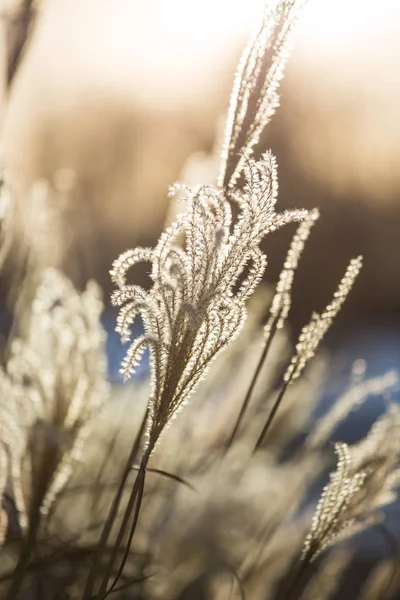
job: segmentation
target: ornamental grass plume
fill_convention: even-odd
[[[141,464],[142,473],[141,490],[144,484],[144,475],[148,460],[163,430],[193,392],[215,358],[240,333],[246,318],[246,300],[251,296],[261,279],[266,265],[266,258],[259,246],[264,236],[290,222],[303,220],[307,211],[295,210],[276,213],[277,187],[276,162],[271,153],[266,152],[260,161],[249,160],[244,170],[245,183],[242,189],[229,194],[241,211],[235,223],[231,223],[231,208],[225,191],[211,186],[203,186],[193,191],[186,189],[188,208],[162,236],[154,250],[142,248],[125,252],[113,265],[112,278],[119,288],[113,295],[113,303],[122,306],[116,327],[124,340],[130,339],[130,328],[137,316],[142,315],[145,333],[132,342],[122,366],[124,376],[132,375],[146,348],[150,349],[152,375],[148,415],[148,440]],[[127,283],[126,274],[130,267],[142,260],[151,262],[153,286],[149,291]],[[177,245],[183,237],[185,245]],[[102,593],[106,592],[104,579]]]
[[[245,303],[255,290],[263,275],[267,260],[259,245],[267,234],[291,222],[304,220],[309,213],[305,210],[275,211],[278,188],[276,159],[269,150],[257,161],[251,158],[253,150],[279,103],[278,89],[287,57],[293,28],[303,1],[281,0],[265,11],[259,32],[245,49],[235,78],[226,125],[217,186],[199,186],[193,190],[176,184],[170,193],[182,192],[188,208],[161,237],[155,249],[140,248],[125,252],[114,262],[111,277],[119,289],[113,295],[113,303],[121,307],[117,328],[123,340],[130,339],[130,327],[138,315],[142,316],[146,334],[133,341],[122,367],[125,377],[132,375],[146,348],[150,347],[152,374],[149,426],[149,448],[153,448],[166,424],[188,398],[206,372],[210,363],[239,333],[246,317]],[[127,283],[126,274],[130,267],[143,260],[151,263],[153,288],[148,292]],[[240,216],[232,223],[232,203],[236,205]],[[316,219],[318,214],[312,212],[307,223]],[[242,174],[243,186],[235,185]]]
[[[337,468],[323,492],[314,515],[312,527],[306,539],[303,550],[303,559],[308,561],[313,560],[328,546],[340,538],[351,535],[369,525],[380,516],[377,510],[391,503],[396,499],[395,491],[400,482],[400,410],[398,406],[392,405],[375,423],[366,437],[352,447],[342,443],[335,445],[338,461]]]
[[[267,6],[257,35],[249,42],[242,55],[235,78],[227,119],[217,186],[224,188],[236,184],[262,133],[279,105],[279,97],[278,90],[288,56],[294,27],[301,9],[305,5],[305,0],[280,0]]]
[[[291,293],[295,272],[297,268],[306,242],[310,234],[313,225],[319,217],[319,213],[316,208],[308,213],[304,219],[300,224],[291,242],[276,288],[269,310],[269,317],[264,328],[264,340],[263,349],[261,354],[250,385],[244,400],[233,430],[229,439],[228,446],[232,446],[234,440],[238,432],[247,410],[256,385],[260,375],[268,356],[271,344],[278,330],[282,329],[289,315],[291,304]]]
[[[141,248],[124,253],[113,265],[112,278],[119,288],[113,295],[114,304],[123,305],[118,316],[117,329],[125,341],[130,338],[130,329],[137,316],[142,315],[145,331],[144,335],[134,340],[123,363],[123,374],[131,377],[145,349],[149,347],[151,352],[152,384],[150,403],[149,446],[153,448],[162,431],[179,408],[184,404],[206,372],[211,362],[240,332],[246,317],[246,300],[251,296],[261,279],[266,265],[266,258],[259,246],[264,236],[288,223],[303,219],[307,213],[301,209],[276,213],[277,185],[276,165],[274,157],[268,151],[259,162],[250,160],[244,170],[245,182],[243,190],[234,192],[234,199],[241,212],[231,231],[231,207],[224,191],[210,186],[187,192],[188,210],[163,234],[154,250]],[[128,284],[126,276],[128,269],[137,262],[144,260],[151,261],[153,286],[150,291]],[[183,237],[185,242],[184,248],[178,244]],[[245,268],[251,264],[246,275]]]
[[[267,260],[259,245],[265,236],[289,223],[306,221],[293,240],[272,307],[272,317],[277,319],[277,327],[282,325],[290,306],[289,296],[295,269],[312,225],[318,216],[318,211],[288,210],[278,214],[275,209],[278,191],[276,159],[269,150],[258,160],[251,158],[254,147],[278,104],[277,92],[287,55],[292,30],[302,1],[280,0],[264,16],[260,30],[245,50],[236,77],[230,104],[217,186],[198,186],[193,189],[177,184],[171,188],[171,195],[179,193],[186,203],[186,209],[160,237],[156,248],[138,248],[124,252],[113,264],[111,276],[117,288],[112,297],[113,304],[121,307],[117,321],[117,330],[124,341],[132,341],[121,366],[124,378],[132,377],[147,348],[150,352],[151,388],[146,418],[148,434],[138,473],[117,538],[115,546],[99,590],[99,597],[105,596],[114,589],[123,570],[139,516],[148,461],[164,429],[192,394],[214,360],[240,333],[246,318],[246,304],[263,277]],[[297,347],[296,361],[287,368],[291,379],[298,376],[316,348],[342,304],[361,266],[361,258],[352,261],[331,305],[305,329]],[[85,598],[90,599],[102,550],[107,542],[119,507],[130,467],[129,460],[102,534],[99,554],[95,561],[85,589]],[[130,268],[142,261],[150,263],[152,285],[149,291],[128,282],[127,275]],[[113,583],[108,585],[124,536],[128,530],[128,543]],[[255,447],[260,447],[281,400],[280,396]],[[132,340],[132,324],[141,317],[145,333]],[[249,397],[247,396],[230,441],[231,445]],[[232,205],[237,209],[237,217],[232,216]],[[312,348],[307,334],[312,334]]]
[[[9,592],[10,599],[16,595],[22,583],[28,561],[43,527],[44,519],[48,531],[52,506],[70,478],[74,465],[81,457],[82,449],[91,421],[108,396],[108,385],[106,381],[106,365],[103,347],[104,335],[98,320],[103,307],[96,284],[91,283],[81,295],[68,280],[58,270],[48,269],[43,272],[33,303],[26,336],[13,339],[6,368],[0,370],[0,394],[3,400],[1,418],[1,450],[9,459],[9,471],[19,524],[23,534],[23,540]]]
[[[283,384],[271,409],[270,413],[260,434],[255,446],[255,450],[261,448],[265,442],[265,439],[289,385],[294,381],[299,378],[310,359],[312,359],[322,340],[342,306],[348,295],[360,271],[362,264],[362,258],[360,255],[358,258],[352,259],[338,287],[330,304],[328,304],[324,311],[320,314],[314,312],[309,323],[303,327],[296,345],[296,351],[289,364],[283,376]],[[280,312],[287,317],[287,309],[283,303]],[[266,348],[268,348],[268,336],[272,335],[267,325],[267,341]],[[276,328],[279,324],[279,316],[275,318]],[[279,289],[276,297],[280,298]],[[291,286],[292,273],[289,280]],[[281,301],[286,297],[283,293]],[[286,300],[286,306],[291,305]]]
[[[277,89],[281,78],[291,34],[301,2],[293,0],[280,0],[273,8],[265,12],[260,31],[247,47],[238,70],[232,95],[217,186],[199,186],[193,190],[175,184],[170,193],[184,192],[187,208],[161,236],[155,249],[141,248],[126,251],[114,262],[111,275],[118,288],[113,297],[113,303],[121,307],[117,327],[123,340],[130,339],[132,323],[140,316],[144,326],[144,334],[132,341],[122,366],[124,377],[131,377],[146,348],[150,349],[151,389],[148,410],[146,415],[148,436],[138,476],[118,535],[117,541],[99,590],[99,597],[106,595],[115,587],[123,568],[139,515],[147,463],[164,429],[193,392],[215,358],[240,333],[246,318],[246,300],[252,295],[263,275],[267,260],[259,245],[267,234],[293,221],[302,221],[308,214],[306,210],[275,211],[278,190],[276,161],[271,152],[265,152],[259,161],[250,158],[252,151],[278,103]],[[151,262],[152,288],[148,291],[128,283],[126,275],[129,268],[141,261]],[[117,513],[130,467],[127,463],[126,474],[122,479],[103,532],[100,547],[104,549]],[[131,522],[128,545],[117,575],[107,593],[108,582],[129,522]],[[101,549],[85,588],[85,599],[91,597]],[[238,218],[232,219],[232,203],[239,211]],[[242,187],[235,185],[240,175],[244,175]]]
[[[310,321],[302,330],[296,348],[296,353],[293,357],[289,366],[284,375],[285,382],[290,382],[298,378],[301,374],[308,361],[314,356],[315,352],[332,323],[340,310],[350,291],[360,271],[362,264],[362,257],[360,256],[351,261],[337,289],[331,302],[320,315],[314,312]]]
[[[6,369],[0,369],[0,389],[3,396],[9,399],[2,414],[3,441],[12,460],[14,489],[22,528],[29,527],[32,488],[38,490],[38,481],[42,480],[43,488],[34,500],[42,513],[48,512],[55,497],[64,486],[70,474],[73,462],[78,458],[88,422],[104,403],[108,393],[108,385],[106,381],[106,368],[103,351],[104,335],[98,321],[102,307],[97,286],[93,283],[80,295],[71,284],[58,270],[48,269],[43,272],[34,300],[27,334],[24,338],[18,337],[12,341]],[[42,446],[40,454],[35,453]]]
[[[312,526],[305,540],[303,549],[302,560],[307,563],[315,559],[327,546],[331,544],[347,529],[353,525],[354,519],[351,513],[351,509],[354,498],[362,488],[366,475],[364,471],[360,470],[353,471],[350,450],[346,444],[339,443],[334,446],[338,459],[336,471],[331,474],[330,480],[324,489],[314,514]]]

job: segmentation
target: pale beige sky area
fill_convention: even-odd
[[[32,47],[20,75],[8,121],[8,131],[13,147],[28,147],[41,121],[50,113],[61,121],[91,103],[109,104],[123,102],[137,109],[159,113],[172,110],[195,111],[199,122],[223,114],[229,92],[229,83],[238,52],[244,41],[255,28],[264,2],[260,0],[203,0],[199,2],[175,0],[45,0]],[[310,0],[298,26],[294,53],[290,60],[289,73],[293,73],[293,96],[307,104],[304,116],[293,123],[292,147],[299,161],[313,165],[313,175],[342,190],[349,186],[359,186],[368,201],[378,193],[388,199],[396,197],[400,184],[398,164],[400,156],[400,121],[398,117],[400,94],[400,0]]]

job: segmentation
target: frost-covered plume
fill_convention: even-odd
[[[305,4],[305,0],[279,0],[268,4],[264,14],[260,29],[244,50],[236,75],[227,120],[221,165],[218,181],[219,186],[225,187],[236,183],[261,136],[265,127],[269,122],[279,104],[278,89],[289,52],[292,32],[300,9]]]
[[[27,527],[33,511],[47,512],[58,494],[62,490],[70,476],[74,461],[79,458],[81,447],[91,419],[103,404],[108,392],[105,358],[103,349],[104,333],[99,323],[102,306],[97,286],[91,283],[82,294],[78,293],[70,282],[58,271],[51,269],[44,271],[33,305],[28,331],[23,338],[14,339],[11,346],[11,354],[5,370],[0,370],[1,424],[1,442],[11,459],[11,474],[13,489],[22,527]]]
[[[268,151],[259,161],[249,160],[244,170],[245,186],[229,193],[229,199],[238,205],[239,217],[232,224],[231,205],[224,190],[211,186],[202,186],[193,190],[185,189],[187,209],[161,237],[155,249],[139,248],[125,252],[114,263],[111,273],[114,282],[119,288],[113,295],[113,303],[122,307],[119,314],[117,328],[124,340],[130,339],[132,322],[139,316],[143,318],[145,334],[133,340],[123,364],[123,372],[126,378],[132,375],[146,348],[150,347],[152,374],[150,445],[155,443],[166,424],[187,399],[215,357],[240,332],[246,316],[246,301],[256,288],[265,270],[266,258],[259,246],[264,236],[290,222],[303,220],[308,214],[306,210],[275,211],[278,190],[276,160]],[[127,270],[139,261],[150,261],[153,287],[148,291],[127,282]],[[175,186],[174,191],[182,188]]]
[[[339,538],[351,535],[375,523],[379,517],[378,509],[391,503],[396,499],[395,490],[400,482],[400,470],[398,465],[400,458],[400,408],[394,405],[374,424],[367,437],[357,444],[349,447],[345,444],[336,444],[335,448],[339,458],[337,468],[323,492],[315,513],[311,530],[306,539],[302,557],[312,560],[323,550]]]
[[[284,378],[286,382],[292,381],[300,376],[307,363],[314,355],[319,345],[345,301],[360,271],[362,264],[362,257],[360,256],[351,260],[347,269],[334,295],[334,298],[321,314],[313,313],[310,321],[302,330],[296,348],[296,352],[291,361],[291,363],[285,373]]]
[[[356,495],[361,489],[365,479],[365,473],[361,471],[353,472],[350,450],[346,444],[340,443],[335,445],[335,450],[338,456],[337,470],[331,474],[330,481],[325,487],[317,506],[310,531],[305,540],[302,557],[307,562],[316,558],[325,548],[334,543],[343,532],[354,524],[354,518],[350,513],[349,509]]]
[[[301,256],[312,227],[319,217],[319,212],[316,208],[309,212],[304,220],[299,226],[291,242],[287,256],[276,287],[276,291],[271,304],[270,312],[270,316],[265,327],[265,331],[267,338],[271,333],[275,325],[278,329],[282,328],[289,314],[292,300],[291,295],[294,276]]]
[[[256,443],[255,450],[260,449],[263,445],[289,385],[299,378],[309,360],[313,358],[319,345],[347,297],[361,268],[363,258],[359,257],[351,260],[346,272],[339,285],[333,299],[321,314],[313,313],[310,321],[302,330],[296,345],[296,351],[289,364],[284,374],[284,381]],[[307,238],[312,224],[319,214],[313,211],[307,216],[308,222],[304,222],[303,232],[299,229],[292,242],[272,306],[270,318],[266,326],[266,339],[263,354],[260,365],[265,357],[270,342],[277,328],[282,325],[289,312],[291,302],[290,293],[295,270],[304,245],[300,238]]]

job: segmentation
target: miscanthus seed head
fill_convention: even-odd
[[[74,462],[80,458],[81,448],[88,431],[88,426],[95,414],[104,405],[109,389],[106,380],[106,363],[104,353],[104,334],[99,321],[102,306],[97,285],[91,282],[83,293],[79,293],[68,279],[57,270],[48,269],[43,272],[33,303],[28,329],[25,335],[12,340],[10,356],[5,369],[0,368],[0,395],[8,401],[2,408],[0,453],[3,446],[10,458],[10,473],[21,526],[27,527],[33,501],[43,514],[47,512],[71,475]]]
[[[332,300],[321,314],[313,313],[310,321],[302,330],[296,347],[296,351],[285,373],[284,378],[287,382],[292,381],[299,377],[307,363],[314,355],[319,345],[342,306],[347,297],[362,266],[362,257],[360,256],[351,260],[347,269],[336,291]]]
[[[338,459],[336,471],[331,474],[330,480],[324,489],[315,511],[310,531],[305,540],[303,548],[303,559],[312,560],[317,556],[328,546],[335,541],[345,529],[351,527],[354,521],[348,510],[354,498],[362,487],[366,476],[363,471],[352,472],[351,454],[348,446],[343,443],[337,443],[335,449]]]
[[[186,209],[162,235],[154,249],[139,248],[125,252],[114,262],[111,275],[118,288],[113,295],[113,303],[121,307],[116,326],[123,340],[130,340],[133,321],[140,316],[144,325],[144,334],[133,341],[122,364],[122,372],[126,378],[133,374],[146,348],[150,349],[152,377],[150,439],[154,442],[170,419],[189,397],[215,357],[239,334],[246,317],[246,301],[252,294],[263,276],[267,260],[259,245],[264,236],[288,223],[305,219],[308,214],[306,210],[289,210],[278,214],[275,209],[278,188],[276,160],[270,152],[266,152],[259,161],[248,160],[244,169],[245,183],[242,187],[229,192],[214,186],[202,186],[192,189],[174,186],[181,192],[184,188]],[[151,263],[152,288],[148,291],[127,282],[127,273],[131,266],[144,260]],[[231,205],[232,201],[237,204],[239,215],[233,223]]]

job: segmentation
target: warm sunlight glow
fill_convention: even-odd
[[[46,56],[47,71],[54,65],[54,76],[66,81],[63,69],[70,69],[73,79],[87,81],[87,73],[101,85],[111,89],[133,89],[137,98],[143,95],[143,100],[157,102],[162,94],[163,106],[178,97],[182,100],[215,90],[215,84],[234,64],[245,41],[256,29],[266,0],[207,0],[189,2],[185,0],[112,0],[60,0],[56,3],[48,2],[43,13],[43,25],[40,37],[41,52]],[[346,56],[346,64],[354,64],[357,56],[366,61],[377,61],[386,52],[387,40],[398,28],[400,4],[397,0],[382,0],[378,3],[371,0],[310,0],[296,32],[296,53],[293,62],[303,62],[305,57],[308,64],[341,64]],[[383,40],[378,49],[374,48],[378,40]]]
[[[333,61],[342,60],[345,56],[348,61],[356,55],[366,55],[371,56],[373,43],[388,36],[393,37],[399,33],[400,3],[396,0],[332,0],[310,0],[298,25],[296,37],[300,51],[307,53],[307,59],[312,58],[316,61],[329,59]],[[381,54],[382,46],[379,51],[375,48],[374,54]]]

